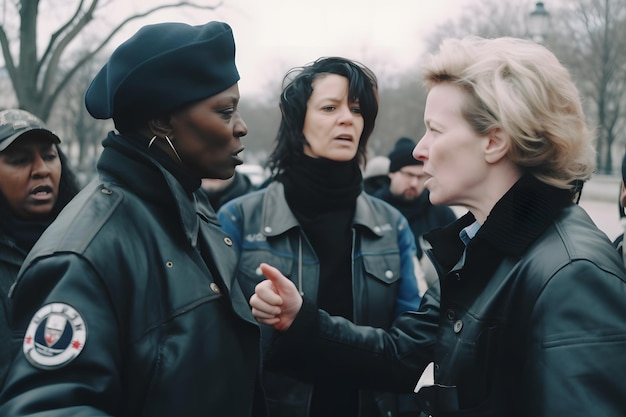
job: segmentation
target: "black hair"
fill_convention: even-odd
[[[52,214],[55,218],[59,213],[78,193],[81,188],[79,185],[76,175],[71,168],[67,158],[57,144],[57,149],[62,168],[59,186],[59,194],[57,200],[53,209]]]
[[[326,74],[334,74],[346,77],[349,83],[349,94],[351,99],[358,100],[364,122],[364,126],[359,143],[357,154],[358,162],[364,166],[367,155],[367,142],[374,129],[378,108],[377,78],[371,70],[359,62],[339,57],[323,57],[307,65],[290,70],[284,78],[283,83],[284,87],[280,99],[281,121],[275,141],[276,145],[268,159],[268,165],[274,178],[297,163],[304,154],[304,146],[307,142],[302,132],[307,108],[307,102],[313,91],[312,83],[319,77]]]

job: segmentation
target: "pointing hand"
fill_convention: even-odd
[[[260,323],[273,326],[276,330],[287,330],[293,322],[302,305],[302,298],[299,293],[293,282],[287,278],[276,268],[267,264],[263,263],[260,266],[262,272],[267,279],[256,285],[255,292],[250,299],[250,304],[254,316]]]

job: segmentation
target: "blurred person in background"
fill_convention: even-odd
[[[219,219],[239,254],[239,280],[246,296],[252,296],[256,285],[264,278],[258,266],[264,261],[276,265],[293,281],[304,298],[313,304],[355,323],[388,328],[399,313],[417,309],[420,301],[415,276],[415,241],[406,220],[390,205],[363,192],[361,168],[366,158],[368,140],[373,130],[378,110],[377,83],[375,75],[362,64],[339,57],[328,57],[288,72],[280,101],[282,117],[274,148],[269,159],[272,179],[265,188],[236,199],[224,205],[218,213]],[[263,379],[271,417],[360,417],[416,414],[415,405],[391,393],[360,390],[340,372],[329,370],[321,372],[314,367],[296,371],[277,372],[265,366]],[[263,345],[268,348],[275,335],[271,326],[263,329]]]
[[[28,253],[36,241],[66,205],[79,192],[79,186],[65,156],[59,147],[60,139],[38,118],[27,111],[16,109],[0,111],[0,389],[11,361],[11,334],[9,322],[10,306],[9,292]]]
[[[424,184],[428,176],[424,172],[424,163],[411,155],[416,144],[411,138],[402,137],[398,139],[388,157],[390,161],[388,176],[390,180],[387,186],[378,190],[373,195],[386,201],[398,209],[407,219],[417,242],[417,250],[418,258],[422,258],[423,253],[419,243],[420,236],[431,230],[445,226],[455,221],[457,217],[451,208],[447,206],[434,206],[429,199],[429,193]]]
[[[385,156],[377,156],[370,159],[367,163],[363,176],[363,190],[367,193],[372,195],[380,189],[388,185],[389,181],[389,159]]]
[[[256,189],[247,175],[236,171],[233,176],[227,179],[221,179],[203,178],[201,187],[208,199],[214,211],[218,211],[225,203],[235,198],[248,193]]]
[[[0,396],[0,416],[113,416],[188,417],[223,416],[254,417],[266,415],[260,384],[260,330],[235,279],[237,258],[230,239],[221,231],[214,213],[200,188],[202,178],[231,178],[240,159],[247,127],[239,112],[239,75],[235,62],[235,45],[232,30],[227,23],[215,21],[196,26],[171,22],[144,26],[115,50],[92,81],[85,94],[85,107],[95,119],[113,119],[116,129],[106,136],[97,166],[99,178],[86,186],[46,230],[24,263],[13,290],[14,335],[22,340]]]
[[[415,391],[426,414],[434,417],[489,416],[528,417],[624,415],[626,392],[626,270],[611,242],[577,203],[583,184],[595,170],[593,134],[587,127],[578,90],[565,67],[549,49],[531,41],[513,38],[484,39],[472,37],[444,40],[437,52],[423,63],[422,72],[428,92],[424,115],[426,132],[413,151],[413,156],[423,162],[432,204],[461,205],[469,212],[448,226],[425,234],[425,250],[439,271],[439,284],[428,289],[418,311],[400,315],[390,330],[357,325],[312,306],[278,269],[264,263],[259,269],[269,279],[260,283],[250,301],[255,316],[263,323],[282,331],[271,351],[277,357],[265,359],[269,367],[275,362],[293,371],[302,367],[329,368],[350,376],[363,387]]]
[[[386,184],[382,185],[373,195],[384,200],[399,210],[408,221],[415,239],[419,264],[415,269],[422,272],[417,275],[419,289],[421,295],[438,280],[435,268],[428,258],[423,256],[420,239],[426,232],[448,225],[458,218],[450,207],[444,205],[436,206],[430,202],[429,193],[424,184],[427,176],[424,172],[423,162],[414,158],[412,152],[416,145],[414,141],[407,137],[401,137],[396,142],[393,149],[388,156],[389,164]]]

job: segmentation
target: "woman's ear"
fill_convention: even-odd
[[[166,116],[162,116],[164,117],[155,118],[148,121],[148,128],[150,131],[152,136],[163,137],[167,136],[172,137],[173,128],[170,121],[170,117]]]
[[[495,128],[492,132],[488,134],[485,148],[484,150],[486,162],[493,164],[496,163],[506,156],[508,152],[510,144],[510,136],[500,128]]]

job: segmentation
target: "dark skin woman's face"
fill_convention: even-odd
[[[26,220],[34,220],[47,217],[52,211],[58,197],[62,167],[57,148],[50,137],[34,134],[25,134],[0,153],[0,190],[7,201],[11,210],[16,217]]]
[[[199,178],[207,178],[226,179],[232,177],[236,166],[243,163],[240,154],[244,148],[241,142],[241,137],[245,136],[249,130],[238,110],[239,96],[238,84],[234,84],[230,88],[172,114],[169,121],[172,130],[170,137],[183,165],[194,175]],[[164,141],[159,139],[162,148],[168,150],[162,146]],[[174,160],[179,159],[174,155]]]

